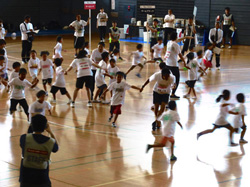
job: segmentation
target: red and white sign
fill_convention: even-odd
[[[96,9],[96,1],[84,1],[84,9],[87,10]]]

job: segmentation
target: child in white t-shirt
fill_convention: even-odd
[[[136,66],[139,66],[140,68],[137,74],[135,75],[140,78],[141,78],[141,74],[140,74],[145,64],[145,63],[142,62],[142,58],[144,58],[146,61],[146,57],[145,57],[143,52],[143,48],[142,44],[138,44],[136,48],[137,48],[137,51],[132,52],[129,57],[128,60],[130,60],[130,59],[133,55],[132,65],[126,73],[125,75],[127,76],[129,72],[133,70]]]
[[[37,101],[36,101],[30,105],[29,110],[29,116],[30,120],[29,120],[31,123],[31,118],[36,115],[39,114],[43,115],[44,116],[45,116],[45,112],[47,109],[49,113],[51,116],[51,104],[49,102],[45,101],[45,99],[47,95],[47,93],[43,90],[39,90],[41,91],[38,91],[36,95],[37,97]],[[33,133],[32,127],[30,126],[28,130],[28,133]]]
[[[5,60],[4,56],[0,56],[0,84],[1,86],[1,82],[6,88],[7,86],[7,74],[5,72],[6,67]]]
[[[42,80],[43,86],[45,91],[47,91],[46,83],[47,85],[47,82],[49,86],[51,86],[53,75],[53,71],[54,73],[55,69],[53,65],[52,60],[51,60],[47,58],[49,54],[49,52],[47,51],[42,51],[40,55],[42,58],[39,63],[38,65],[39,69],[38,76],[42,71]]]
[[[209,67],[211,70],[212,65],[211,60],[212,62],[212,57],[213,51],[212,53],[213,45],[212,43],[208,43],[207,42],[206,47],[205,53],[203,59],[203,64],[205,67],[204,71],[205,70],[206,71]]]
[[[198,73],[198,69],[199,69],[203,72],[205,73],[203,69],[200,66],[200,65],[196,59],[194,59],[194,53],[192,52],[190,52],[186,55],[188,59],[186,66],[185,67],[189,70],[188,73],[188,80],[186,82],[187,86],[188,84],[189,89],[188,93],[183,96],[185,98],[189,98],[191,93],[191,90],[192,92],[193,90],[194,98],[196,98],[196,93],[194,88],[196,81],[198,77],[197,75]]]
[[[244,136],[247,128],[246,127],[245,121],[245,117],[247,114],[245,104],[244,106],[245,101],[245,97],[243,93],[240,93],[236,95],[236,98],[239,103],[234,109],[236,113],[237,111],[239,114],[234,116],[234,127],[236,132],[240,131],[239,130],[240,127],[242,130],[239,143],[248,143],[248,141],[244,140]]]
[[[124,73],[119,71],[119,72],[116,73],[116,81],[110,84],[108,88],[108,89],[103,92],[103,95],[105,95],[107,91],[112,91],[113,94],[111,100],[111,107],[110,111],[111,117],[110,115],[109,121],[111,121],[113,117],[113,114],[115,114],[115,117],[113,123],[112,121],[112,126],[116,128],[116,124],[115,124],[118,117],[121,113],[121,107],[124,103],[125,95],[126,90],[128,90],[131,88],[135,89],[140,91],[140,88],[135,86],[131,86],[127,83],[123,81],[122,80],[124,76]]]
[[[239,145],[235,143],[233,141],[233,134],[235,131],[235,130],[227,120],[228,113],[229,114],[238,115],[239,113],[231,110],[230,112],[229,107],[233,105],[227,101],[230,99],[230,91],[228,90],[223,90],[222,94],[216,99],[216,102],[220,102],[221,101],[220,106],[220,111],[215,121],[214,126],[212,129],[208,129],[201,132],[197,134],[197,139],[199,139],[199,137],[206,134],[213,133],[214,131],[215,130],[219,128],[225,128],[229,130],[230,144],[231,146],[235,146]],[[222,102],[221,100],[222,99]]]
[[[153,45],[151,49],[154,51],[153,56],[153,61],[147,61],[150,62],[154,62],[152,63],[156,62],[160,63],[163,62],[162,55],[164,47],[163,41],[162,37],[158,37],[158,41],[156,45],[155,43],[154,47]]]
[[[116,74],[119,70],[120,71],[118,67],[117,68],[115,59],[110,59],[109,63],[110,61],[110,63],[107,68],[108,72],[108,74],[112,76],[112,78],[110,78],[109,83],[110,86],[113,82],[116,82]],[[112,89],[111,91],[111,97],[112,95]]]
[[[16,107],[18,103],[21,105],[24,110],[24,111],[27,116],[27,117],[29,121],[29,116],[28,109],[29,107],[25,98],[25,87],[29,87],[32,88],[36,86],[38,82],[38,78],[37,81],[33,84],[32,84],[27,80],[25,79],[27,74],[27,70],[25,68],[21,68],[19,72],[19,77],[13,79],[8,83],[12,88],[12,90],[10,98],[10,114],[12,114],[15,110],[16,112]]]
[[[114,59],[116,63],[118,61],[119,57],[119,52],[120,54],[119,49],[115,48],[117,49],[114,49],[110,56],[112,60],[113,59]]]
[[[28,66],[30,75],[32,78],[32,82],[35,82],[37,78],[38,70],[38,66],[40,62],[39,58],[37,58],[37,52],[35,50],[31,50],[30,56],[31,56],[30,60],[28,62]]]
[[[114,77],[106,73],[105,69],[107,69],[107,65],[109,61],[109,53],[107,52],[103,52],[102,55],[102,61],[100,61],[98,65],[103,69],[98,69],[95,76],[95,82],[98,89],[95,94],[93,102],[100,102],[96,100],[98,99],[97,98],[102,91],[105,92],[105,94],[102,94],[102,103],[105,104],[109,104],[108,100],[107,102],[106,100],[106,92],[107,86],[105,80],[105,76],[107,76],[111,78],[111,79]]]
[[[87,53],[87,57],[90,58],[89,44],[89,42],[85,42],[84,49]]]
[[[153,144],[152,145],[148,144],[147,146],[146,153],[152,148],[159,147],[165,147],[167,142],[169,141],[171,144],[171,156],[170,160],[172,161],[176,161],[177,159],[177,158],[174,154],[174,145],[175,141],[174,136],[175,132],[176,122],[178,123],[181,128],[183,128],[180,122],[179,123],[180,119],[179,115],[176,110],[176,102],[174,101],[170,101],[168,105],[169,106],[169,110],[168,111],[163,113],[159,119],[160,120],[161,120],[163,124],[163,128],[162,133],[163,137],[161,143]]]
[[[59,58],[63,61],[63,58],[61,53],[62,51],[62,46],[63,38],[60,36],[58,36],[56,40],[57,42],[56,46],[54,48],[54,53],[52,58],[54,59]]]
[[[62,60],[60,58],[56,58],[54,61],[54,63],[56,66],[56,79],[54,84],[52,85],[50,93],[51,92],[53,94],[53,98],[52,103],[56,103],[56,93],[57,93],[59,89],[62,95],[66,95],[67,96],[69,100],[67,104],[70,104],[72,102],[71,97],[67,90],[66,89],[64,74],[64,71],[61,65],[62,64]]]

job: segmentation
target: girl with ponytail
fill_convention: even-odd
[[[214,132],[214,130],[218,129],[223,127],[229,130],[230,144],[232,146],[236,146],[237,144],[233,142],[232,136],[235,131],[234,129],[226,119],[228,114],[238,115],[238,112],[229,111],[229,106],[234,104],[231,104],[227,102],[230,98],[230,91],[228,90],[223,90],[222,94],[217,97],[216,102],[221,102],[220,105],[220,111],[214,124],[212,125],[214,125],[213,129],[208,129],[197,134],[197,139],[201,136],[206,134]]]

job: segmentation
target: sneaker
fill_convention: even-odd
[[[18,111],[21,112],[23,111],[21,106],[19,104],[18,109]]]
[[[228,49],[231,49],[233,47],[230,45],[229,44]]]
[[[122,61],[124,59],[121,57],[117,58]]]
[[[116,128],[116,125],[113,121],[112,126],[112,127]]]
[[[223,45],[221,45],[221,48],[225,48],[225,46]]]
[[[175,95],[171,95],[170,98],[175,99],[180,99],[180,97]]]
[[[75,103],[73,102],[71,102],[70,106],[73,108],[75,108]]]
[[[71,104],[72,102],[71,98],[67,103],[67,104]]]
[[[220,70],[220,67],[217,67],[217,70]]]
[[[108,120],[109,123],[112,119],[113,117],[114,116],[110,116]]]
[[[15,111],[10,111],[10,115],[12,115],[14,112]]]
[[[185,98],[190,98],[190,95],[188,94],[186,94],[182,97]]]
[[[243,139],[240,139],[239,143],[247,143],[249,142]]]
[[[233,142],[231,142],[230,146],[236,146],[239,145]]]
[[[211,68],[208,68],[208,70],[211,70]]]
[[[99,100],[92,100],[92,103],[101,103],[101,101]]]
[[[152,124],[152,130],[155,131],[156,129],[156,125],[157,125],[155,120]]]
[[[88,107],[92,107],[92,105],[91,101],[88,101],[87,105]]]
[[[26,62],[22,61],[22,64],[26,64]]]
[[[104,100],[100,103],[105,104],[109,104],[110,102],[111,101],[106,101]]]
[[[141,77],[140,73],[138,73],[135,75],[139,78],[141,78]]]
[[[176,157],[173,155],[172,154],[170,161],[176,161],[177,159],[177,157]]]
[[[77,53],[73,56],[76,58],[77,57]]]
[[[148,152],[152,147],[152,146],[148,144],[146,149],[146,153],[148,153]]]
[[[56,100],[52,99],[50,102],[54,104],[56,103]]]

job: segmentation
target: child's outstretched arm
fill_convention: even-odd
[[[131,88],[134,89],[141,91],[140,90],[142,89],[136,86],[132,85]]]
[[[177,122],[182,129],[183,129],[183,126],[182,125],[179,121]]]
[[[145,86],[150,82],[149,79],[143,84],[143,85],[140,90],[140,92],[142,92]]]
[[[36,81],[32,84],[30,88],[33,88],[38,84],[39,80],[37,78]]]

